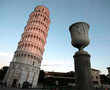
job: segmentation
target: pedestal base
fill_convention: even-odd
[[[92,90],[92,86],[91,73],[90,57],[90,55],[85,51],[81,51],[83,50],[76,52],[74,56],[75,67],[76,79],[76,84],[77,90]]]

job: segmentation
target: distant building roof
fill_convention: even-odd
[[[96,69],[94,69],[92,68],[93,71],[97,71],[100,72],[100,70]]]
[[[45,72],[45,78],[50,78],[48,77],[55,78],[60,78],[71,79],[75,78],[75,72],[72,71],[70,72],[65,73],[61,72]]]

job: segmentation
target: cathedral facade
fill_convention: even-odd
[[[21,39],[18,43],[18,45],[17,49],[14,54],[12,62],[11,61],[9,69],[4,79],[4,83],[5,81],[9,87],[13,85],[14,84],[18,85],[18,84],[22,85],[23,83],[23,82],[27,81],[27,82],[31,83],[33,88],[37,86],[38,79],[39,75],[40,68],[42,60],[42,58],[44,51],[44,47],[46,43],[46,39],[48,34],[49,24],[50,24],[49,11],[45,6],[37,6],[34,10],[29,16],[29,18],[26,26],[25,26],[23,34],[21,35]]]

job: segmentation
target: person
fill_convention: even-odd
[[[19,82],[18,87],[18,88],[22,88],[19,86],[21,86]]]
[[[17,81],[19,80],[15,79],[14,79],[11,87],[16,88],[17,88]]]
[[[29,88],[29,82],[28,81],[24,81],[22,88]]]
[[[4,82],[0,81],[0,87],[3,88],[3,83]]]
[[[7,82],[4,82],[4,87],[7,87]]]
[[[108,88],[105,88],[105,90],[108,90]]]

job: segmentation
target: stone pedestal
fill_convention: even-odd
[[[76,79],[76,84],[77,90],[92,90],[92,86],[91,88],[92,84],[91,77],[91,70],[90,59],[90,55],[85,51],[81,50],[81,51],[76,52],[74,56],[75,67]]]

